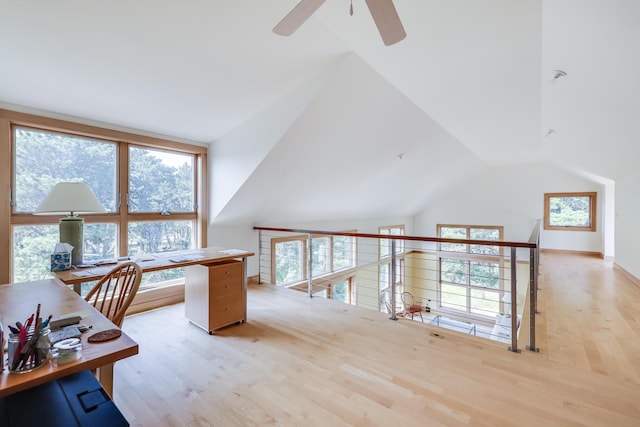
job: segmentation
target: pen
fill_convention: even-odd
[[[49,315],[47,319],[44,321],[42,325],[42,329],[46,328],[48,325],[52,317],[52,315]]]
[[[39,303],[38,302],[35,316],[36,322],[37,322],[40,317],[41,304]]]
[[[26,320],[25,325],[25,329],[27,329],[28,330],[32,323],[34,319],[34,314],[33,314]]]
[[[19,336],[20,340],[19,339],[21,348],[22,347],[26,344],[27,334],[26,328],[23,325],[20,330]]]

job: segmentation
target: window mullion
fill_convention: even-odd
[[[118,246],[120,255],[128,254],[128,220],[129,222],[127,196],[129,192],[128,187],[129,183],[128,174],[129,167],[128,144],[124,142],[119,142],[118,147],[117,178],[117,183],[119,202],[118,210],[120,217],[118,224]]]
[[[471,282],[471,263],[470,259],[465,261],[466,265],[466,273],[467,271],[466,278],[466,312],[470,313],[471,311],[471,287],[472,289]],[[467,244],[468,250],[470,250],[469,246]],[[467,229],[467,233],[469,233],[469,229]],[[467,234],[467,238],[469,238],[469,234]]]

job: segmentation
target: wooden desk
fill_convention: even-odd
[[[148,272],[189,266],[192,265],[204,265],[221,262],[231,261],[235,259],[242,258],[245,266],[244,276],[246,281],[246,258],[254,255],[254,253],[242,250],[238,251],[230,250],[220,247],[211,247],[198,249],[181,251],[168,252],[149,255],[155,259],[145,261],[143,257],[131,257],[133,261],[139,264],[144,272]],[[71,270],[55,272],[56,277],[69,285],[78,285],[82,283],[94,280],[98,280],[109,270],[116,265],[107,265],[96,268],[88,268],[77,270]],[[177,262],[172,260],[176,260],[181,259],[185,259]],[[83,274],[88,274],[83,276],[78,275],[78,273]]]
[[[112,396],[113,362],[138,354],[138,344],[123,332],[121,338],[98,344],[90,344],[87,340],[89,336],[98,331],[115,328],[115,325],[90,305],[86,301],[57,279],[46,280],[14,284],[0,285],[0,314],[6,324],[23,321],[35,311],[37,304],[41,303],[41,317],[45,318],[51,313],[54,319],[75,315],[82,316],[82,322],[93,327],[82,335],[82,356],[79,360],[54,367],[50,364],[46,364],[29,373],[9,373],[6,365],[0,377],[0,397],[33,387],[84,370],[99,369],[99,379],[106,391]],[[3,355],[3,363],[7,355]]]
[[[185,315],[193,323],[203,328],[211,334],[216,329],[238,322],[247,322],[247,267],[246,258],[255,254],[242,250],[227,249],[220,247],[211,247],[198,249],[160,253],[149,255],[150,261],[143,257],[132,257],[132,260],[138,263],[144,272],[148,272],[183,267],[190,267],[185,273]],[[74,286],[74,291],[80,294],[80,283],[99,279],[116,265],[112,264],[99,267],[54,272],[56,276],[66,284]],[[234,272],[238,282],[225,282],[213,277],[209,278],[209,269],[215,271],[218,267],[223,268],[231,264],[238,267]],[[231,291],[215,289],[217,283],[221,286],[232,287]]]

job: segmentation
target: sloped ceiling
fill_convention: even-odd
[[[454,185],[482,168],[484,163],[474,154],[372,69],[357,55],[351,54],[322,79],[322,86],[255,169],[251,173],[221,212],[214,208],[215,222],[272,222],[327,220],[340,211],[342,218],[382,217],[392,212],[397,215],[415,214],[433,196],[442,190],[443,184]],[[217,155],[219,149],[228,154],[228,140],[224,138],[215,143],[212,155],[213,169],[232,170],[241,156]],[[235,133],[227,137],[236,140]],[[224,180],[224,175],[218,175],[218,180]]]
[[[409,36],[392,47],[383,46],[363,0],[354,0],[355,16],[348,16],[348,0],[330,0],[290,38],[274,35],[270,30],[298,0],[150,0],[95,2],[72,0],[0,1],[0,103],[1,107],[69,116],[88,122],[212,145],[213,151],[232,161],[213,164],[213,221],[227,222],[235,218],[251,221],[268,218],[266,205],[285,206],[295,215],[351,217],[362,213],[389,214],[400,206],[409,213],[427,204],[433,193],[455,183],[453,170],[467,175],[488,166],[541,160],[564,164],[570,169],[612,178],[636,168],[639,101],[640,2],[633,0],[450,0],[393,0]],[[551,69],[567,70],[568,77],[551,85]],[[327,196],[312,196],[315,190],[333,195],[330,212]],[[397,192],[399,180],[416,185]],[[350,204],[357,192],[360,208]],[[551,138],[543,137],[549,127],[555,130]],[[235,143],[242,152],[222,145]],[[405,152],[402,162],[395,156]]]

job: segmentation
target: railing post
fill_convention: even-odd
[[[258,284],[262,284],[262,279],[261,281],[262,273],[261,263],[262,261],[262,230],[258,230],[258,280]]]
[[[391,320],[397,320],[396,311],[396,286],[395,282],[396,272],[396,240],[391,238],[391,258],[390,279],[391,299],[390,303],[391,307]]]
[[[517,300],[517,256],[516,249],[518,248],[511,246],[511,292],[510,296],[511,298],[511,336],[512,343],[510,347],[509,346],[509,351],[520,353],[520,351],[517,347]]]
[[[539,285],[538,281],[539,273],[540,253],[540,242],[539,238],[537,239],[535,251],[536,265],[535,275],[536,279],[536,287],[537,291],[539,289]]]
[[[308,285],[308,297],[311,298],[313,297],[313,291],[312,286],[313,282],[312,267],[313,252],[312,254],[312,236],[309,232],[307,240],[307,263]]]
[[[536,248],[530,248],[530,278],[529,282],[530,296],[530,319],[529,344],[525,349],[532,351],[539,352],[539,349],[535,345],[536,328],[535,327],[535,317],[537,313],[537,284],[538,280],[536,273],[537,268],[536,267],[537,260],[536,253]]]

